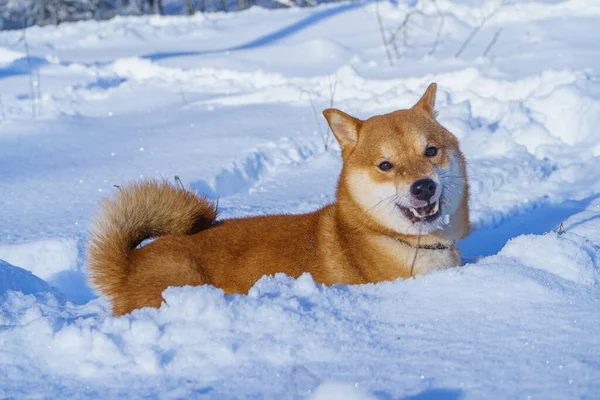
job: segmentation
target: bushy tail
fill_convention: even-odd
[[[102,199],[100,211],[92,223],[91,235],[88,246],[88,258],[90,279],[95,288],[111,299],[119,293],[128,275],[129,256],[136,247],[146,239],[167,235],[186,235],[195,233],[210,226],[217,218],[217,207],[209,200],[164,181],[145,180],[121,188],[113,199]]]

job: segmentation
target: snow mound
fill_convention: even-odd
[[[43,280],[26,270],[12,265],[0,259],[0,297],[9,291],[18,291],[26,294],[30,294],[42,292],[51,292],[52,290],[50,286]]]
[[[241,159],[224,168],[217,174],[209,179],[192,182],[192,188],[211,198],[215,198],[219,196],[229,196],[249,189],[259,180],[279,168],[288,165],[307,160],[317,152],[316,145],[301,145],[288,138],[283,137],[279,141],[266,143],[256,149],[248,151],[240,157]]]
[[[582,143],[589,143],[592,138],[592,144],[598,144],[597,140],[598,126],[600,126],[600,99],[594,97],[575,85],[566,85],[557,88],[547,95],[531,99],[529,103],[533,112],[537,114],[548,131],[567,145],[576,145]],[[600,145],[594,149],[594,156],[600,155]]]
[[[170,70],[151,62],[151,61],[135,57],[130,58],[117,59],[112,66],[112,70],[120,76],[141,81],[162,76],[169,76],[164,72]]]
[[[600,229],[598,229],[597,223],[600,218],[600,196],[595,196],[586,206],[584,210],[574,215],[573,215],[564,222],[564,226],[567,231],[585,237],[593,243],[598,248],[600,248]]]
[[[25,57],[25,54],[20,52],[9,49],[8,48],[0,47],[0,65],[7,64],[9,64],[15,61],[24,57]]]
[[[295,55],[298,63],[306,62],[306,55],[310,53],[310,61],[318,63],[325,63],[335,61],[338,63],[345,63],[353,57],[353,53],[348,49],[341,45],[330,40],[316,39],[294,46],[293,56]]]
[[[59,273],[65,271],[75,271],[79,268],[77,264],[78,252],[77,241],[72,239],[47,239],[20,244],[6,245],[0,246],[0,259],[3,259],[12,264],[18,265],[43,279],[47,280]]]
[[[598,263],[600,252],[589,240],[575,234],[568,233],[561,235],[550,233],[542,236],[534,235],[524,235],[510,240],[498,255],[518,258],[521,263],[529,267],[536,268],[555,274],[565,279],[587,285],[597,284],[600,278],[600,271]]]
[[[376,397],[363,390],[358,388],[357,386],[346,383],[334,382],[327,382],[318,386],[314,393],[309,398],[309,400],[374,400]]]

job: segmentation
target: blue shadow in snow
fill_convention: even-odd
[[[142,57],[153,61],[166,59],[176,57],[223,53],[229,51],[246,50],[264,46],[278,41],[319,22],[325,19],[329,18],[346,11],[362,7],[365,3],[357,2],[352,2],[317,11],[298,21],[292,24],[260,37],[243,44],[228,48],[222,49],[207,50],[183,52],[171,52],[155,53],[142,56]]]
[[[398,398],[397,400],[459,400],[463,398],[465,393],[460,389],[434,388],[428,389],[420,393],[414,395]],[[395,400],[394,398],[387,393],[382,391],[377,391],[373,393],[377,396],[375,397],[385,400]]]
[[[104,90],[114,88],[119,86],[123,83],[127,81],[127,79],[120,77],[116,78],[99,78],[94,82],[92,82],[84,86],[87,89],[91,89],[98,88]]]
[[[458,400],[463,398],[463,394],[462,390],[458,389],[443,389],[437,388],[435,389],[429,389],[415,395],[405,397],[401,400]]]
[[[465,239],[459,243],[464,263],[475,262],[478,258],[493,255],[499,252],[510,239],[523,234],[542,234],[554,230],[567,218],[586,209],[591,202],[600,196],[596,195],[579,201],[570,200],[557,204],[544,204],[525,212],[518,213],[494,227],[485,227],[475,230]],[[586,221],[582,221],[565,228],[570,229]]]
[[[241,45],[232,48],[229,50],[242,50],[251,49],[269,44],[291,35],[312,25],[325,19],[349,10],[361,7],[363,4],[359,2],[352,2],[321,10],[314,13],[297,22],[273,32]]]
[[[73,303],[79,305],[85,304],[97,297],[92,291],[87,282],[87,278],[85,274],[79,271],[64,270],[54,275],[48,279],[48,283],[59,291],[66,298]]]
[[[11,62],[8,66],[0,68],[0,78],[3,78],[20,75],[28,75],[30,70],[38,69],[50,63],[46,59],[39,57],[24,57],[15,60]]]

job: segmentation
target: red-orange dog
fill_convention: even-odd
[[[413,273],[423,273],[460,265],[460,254],[454,243],[469,232],[468,195],[465,161],[456,138],[436,121],[434,107],[436,84],[431,84],[422,98],[410,109],[373,117],[363,121],[335,109],[324,110],[324,115],[342,149],[343,166],[334,203],[312,213],[301,215],[277,215],[217,221],[216,205],[206,199],[165,182],[144,181],[122,188],[113,200],[104,200],[100,214],[93,226],[89,247],[89,265],[92,284],[112,301],[114,315],[121,315],[145,306],[160,307],[163,291],[170,286],[211,284],[229,293],[245,293],[263,276],[282,272],[294,277],[308,271],[317,282],[328,284],[361,284],[409,277],[417,246],[418,252]],[[143,240],[158,237],[156,241],[137,249]]]

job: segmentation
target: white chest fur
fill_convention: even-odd
[[[456,254],[456,251],[451,248],[442,250],[436,249],[421,249],[418,250],[416,262],[415,263],[414,274],[425,274],[435,270],[445,269],[455,267],[459,265]]]
[[[378,245],[382,251],[387,253],[390,258],[398,265],[399,270],[408,267],[412,266],[413,260],[415,256],[415,251],[417,254],[413,274],[425,274],[432,271],[445,269],[455,267],[460,264],[460,256],[455,246],[445,249],[433,249],[419,248],[418,250],[414,247],[389,237],[381,237],[377,239]]]

